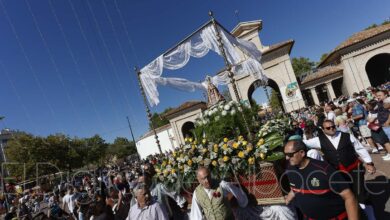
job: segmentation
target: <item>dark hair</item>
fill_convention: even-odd
[[[335,124],[333,120],[326,119],[322,122],[322,126],[324,123],[330,123]]]
[[[370,100],[370,102],[369,100],[367,104],[372,107],[375,107],[377,105],[377,101],[375,100]]]
[[[288,143],[292,143],[294,151],[298,152],[299,151],[303,150],[303,151],[307,152],[307,148],[305,143],[301,140],[290,140],[292,141],[288,141]]]

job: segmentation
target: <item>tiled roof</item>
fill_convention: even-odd
[[[376,27],[365,30],[359,32],[354,34],[335,48],[318,66],[322,66],[337,52],[348,47],[378,35],[385,32],[390,31],[390,24],[384,24],[386,25],[381,25]]]
[[[164,117],[166,117],[170,115],[174,114],[181,111],[195,106],[198,105],[201,107],[199,108],[207,108],[207,106],[205,102],[199,101],[189,101],[180,105],[179,107],[172,109],[166,113],[165,112]]]
[[[304,84],[315,80],[327,76],[343,71],[343,68],[339,65],[335,66],[327,66],[323,68],[319,69],[306,77],[305,77],[301,83],[302,84]]]
[[[285,46],[291,44],[289,50],[291,51],[292,46],[294,42],[294,40],[290,39],[289,40],[275,44],[271,45],[266,49],[262,52],[263,55],[270,52]]]
[[[160,127],[156,128],[155,129],[157,134],[162,131],[167,130],[171,128],[171,125],[169,124],[167,124]],[[149,131],[140,137],[139,140],[143,139],[152,135],[154,135],[154,134],[153,130],[151,130]]]

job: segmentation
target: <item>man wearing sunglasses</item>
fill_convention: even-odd
[[[325,161],[326,161],[336,169],[340,171],[346,179],[352,183],[351,188],[358,200],[362,208],[369,219],[375,219],[373,212],[373,209],[368,200],[368,195],[364,179],[365,170],[361,161],[365,162],[365,167],[370,174],[375,173],[376,169],[368,152],[358,140],[354,136],[347,133],[337,131],[334,122],[329,120],[325,120],[322,125],[323,129],[323,133],[319,133],[318,137],[302,141],[310,148],[315,148],[319,149],[323,152]]]
[[[284,153],[290,165],[286,171],[290,184],[290,191],[286,198],[286,205],[293,201],[293,204],[298,207],[303,214],[304,219],[336,219],[341,220],[350,219],[358,219],[358,209],[357,200],[342,176],[331,166],[328,163],[310,158],[306,156],[307,149],[304,143],[300,140],[288,141],[284,148]]]

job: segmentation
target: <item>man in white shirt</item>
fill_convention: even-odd
[[[209,219],[216,219],[220,220],[234,219],[231,207],[227,198],[228,194],[232,194],[237,200],[239,207],[246,207],[248,203],[248,199],[245,193],[240,188],[229,183],[224,181],[219,182],[211,179],[210,173],[208,169],[204,167],[200,167],[197,171],[197,178],[200,184],[195,190],[193,194],[191,209],[190,220]]]
[[[358,140],[352,135],[337,131],[334,122],[330,120],[325,120],[323,123],[323,133],[321,132],[317,137],[307,140],[303,140],[307,147],[321,149],[324,155],[324,159],[331,165],[342,173],[347,180],[352,182],[351,187],[359,202],[369,218],[370,219],[376,219],[370,217],[373,216],[373,211],[370,205],[365,206],[368,202],[368,195],[364,181],[364,175],[365,171],[358,157],[365,163],[365,167],[370,174],[375,173],[376,169],[368,152]]]
[[[70,215],[74,216],[74,212],[76,199],[74,192],[74,190],[73,186],[69,185],[67,189],[67,194],[63,197],[62,202],[62,208],[64,211],[66,206],[68,210]]]
[[[129,214],[126,219],[127,220],[167,220],[169,219],[167,214],[165,210],[158,202],[153,200],[149,190],[147,186],[144,184],[138,184],[135,190],[136,198],[137,203],[130,208]]]

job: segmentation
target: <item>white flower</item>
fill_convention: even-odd
[[[232,109],[234,110],[231,110],[230,114],[233,115],[236,113],[236,110]]]
[[[208,110],[205,110],[203,114],[206,116],[208,115]]]
[[[221,118],[220,117],[219,115],[215,117],[216,122],[217,121]]]
[[[225,111],[222,111],[222,116],[226,116],[227,115],[227,111],[223,110]]]
[[[231,106],[229,105],[225,105],[224,108],[224,110],[228,111],[229,109],[230,111]]]
[[[211,116],[213,113],[213,111],[209,111],[208,114],[208,116]]]

